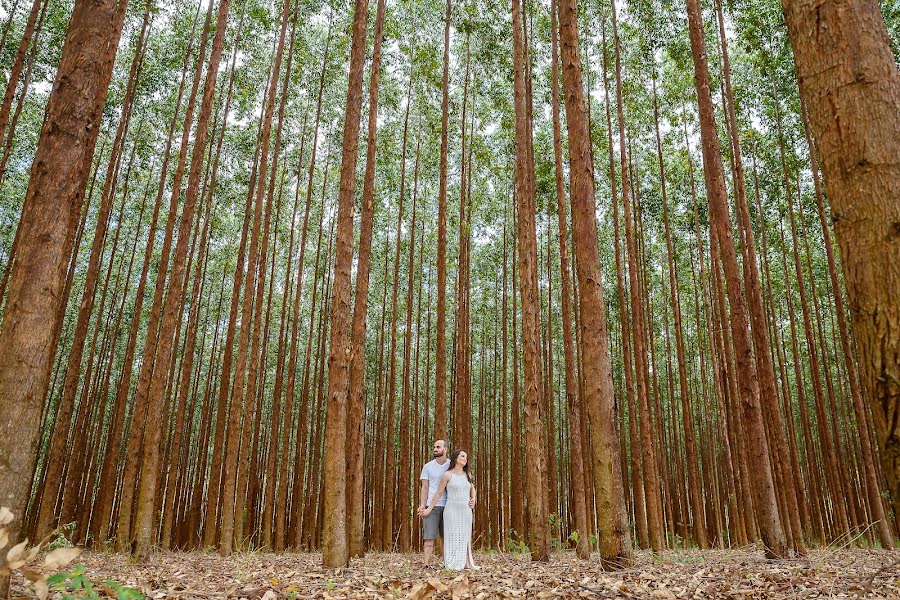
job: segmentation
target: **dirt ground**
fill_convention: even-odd
[[[527,555],[476,553],[480,570],[459,573],[421,566],[421,555],[371,554],[340,571],[322,568],[320,554],[298,553],[277,554],[250,552],[222,558],[213,553],[156,553],[140,564],[123,555],[97,552],[84,552],[74,563],[83,566],[83,577],[63,592],[61,582],[49,595],[60,599],[67,593],[84,597],[86,593],[72,589],[88,580],[100,596],[117,596],[113,582],[137,590],[149,598],[243,598],[263,600],[282,598],[355,599],[470,599],[474,600],[524,598],[698,598],[900,598],[900,552],[855,549],[851,550],[818,549],[801,559],[766,561],[757,547],[735,550],[669,551],[656,555],[646,552],[637,553],[634,566],[624,571],[603,572],[595,554],[591,561],[579,561],[572,552],[557,552],[549,563],[532,563]],[[13,597],[30,595],[27,580],[13,580]]]

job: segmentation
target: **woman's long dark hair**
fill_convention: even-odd
[[[463,449],[457,449],[452,452],[450,456],[450,463],[447,471],[452,471],[456,467],[457,459],[460,453],[466,451]],[[466,475],[468,480],[471,482],[472,478],[469,472],[469,461],[467,461],[466,465],[463,466],[463,470]]]

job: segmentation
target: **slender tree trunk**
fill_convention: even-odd
[[[518,296],[518,270],[517,265],[518,243],[512,243],[512,250],[512,301],[511,305],[512,319],[511,327],[512,333],[512,362],[511,435],[513,440],[522,440],[521,421],[521,402],[519,394],[519,379],[518,308],[520,304],[517,300]],[[511,502],[511,521],[513,530],[516,534],[519,542],[523,542],[527,537],[526,511],[522,477],[522,453],[521,444],[513,444],[511,451],[511,484],[510,488]],[[513,204],[514,219],[517,211],[515,200]]]
[[[385,474],[384,509],[382,513],[382,535],[387,551],[393,551],[397,529],[394,523],[395,503],[396,455],[395,445],[396,417],[396,375],[397,323],[401,235],[406,183],[406,163],[408,132],[408,121],[411,103],[412,80],[410,78],[409,97],[406,110],[401,147],[400,185],[398,203],[398,217],[395,235],[395,246],[391,281],[392,287],[390,316],[390,343],[388,349],[388,365],[385,372],[387,378],[385,408],[387,419],[385,451]]]
[[[354,351],[350,337],[350,274],[353,250],[354,197],[356,185],[356,168],[363,85],[363,72],[366,50],[366,27],[368,12],[368,0],[355,0],[347,98],[343,135],[337,222],[336,246],[330,336],[330,353],[328,361],[328,395],[325,440],[323,562],[326,567],[336,568],[348,565],[350,556],[347,536],[346,501],[346,440],[350,365]]]
[[[0,108],[0,140],[6,130],[9,119],[13,98],[23,69],[27,52],[32,40],[32,36],[35,32],[35,28],[42,5],[50,0],[33,0],[31,9],[25,24],[22,36],[16,51],[8,76],[6,87]],[[8,136],[12,138],[14,130],[10,130]],[[23,93],[27,92],[26,88]]]
[[[578,558],[589,559],[590,551],[588,535],[583,462],[581,451],[581,437],[580,414],[572,329],[569,262],[567,232],[566,201],[563,178],[559,91],[559,67],[556,0],[552,1],[551,8],[551,38],[553,137],[557,208],[559,234],[561,315],[563,334],[566,403],[569,420],[569,463],[571,472],[573,508],[578,539],[576,549]]]
[[[448,140],[449,130],[449,77],[451,0],[446,0],[444,24],[444,46],[442,88],[442,109],[438,204],[437,261],[436,339],[435,362],[436,375],[435,380],[435,404],[433,438],[445,440],[447,431],[447,408],[446,391],[447,387],[446,330],[446,264],[447,226],[446,222],[447,204]]]
[[[410,424],[411,352],[413,329],[412,325],[415,258],[414,254],[417,200],[420,162],[419,142],[417,139],[412,204],[412,213],[410,219],[408,271],[407,280],[407,309],[404,339],[404,358],[401,391],[401,429],[400,472],[398,488],[400,494],[399,511],[401,521],[399,525],[398,550],[406,554],[411,548],[411,515],[410,494],[411,461]],[[421,313],[421,287],[419,293],[419,313]]]
[[[716,236],[723,261],[731,312],[731,320],[738,378],[740,383],[743,417],[749,440],[749,450],[752,462],[753,478],[752,485],[757,520],[768,557],[784,557],[787,551],[785,535],[780,523],[761,405],[759,384],[749,336],[746,307],[732,235],[731,218],[729,214],[720,146],[717,136],[709,80],[707,57],[699,0],[687,0],[687,8],[700,120],[704,170],[710,205],[712,234]]]
[[[369,85],[369,106],[366,162],[363,186],[363,200],[361,216],[361,228],[356,277],[356,291],[351,329],[351,345],[356,350],[352,356],[350,368],[347,450],[347,522],[349,550],[351,557],[362,557],[365,552],[363,521],[363,433],[365,422],[365,342],[369,279],[375,207],[375,188],[378,106],[381,58],[386,0],[378,0],[373,38],[373,51]]]
[[[665,171],[659,126],[658,103],[656,92],[656,82],[655,77],[653,81],[654,99],[654,118],[657,148],[657,155],[660,167],[660,182],[663,205],[663,218],[667,251],[670,299],[674,323],[678,369],[679,391],[681,399],[685,446],[686,470],[688,474],[689,496],[692,514],[693,530],[695,541],[701,549],[706,549],[708,545],[705,516],[702,504],[703,499],[698,472],[699,463],[697,453],[693,418],[687,376],[687,358],[685,354],[681,316],[681,307],[677,281],[676,259],[669,221],[668,202]]]

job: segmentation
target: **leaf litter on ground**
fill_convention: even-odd
[[[800,558],[773,561],[764,559],[759,547],[725,550],[671,550],[655,554],[637,551],[633,566],[621,571],[603,571],[596,554],[589,561],[579,561],[573,552],[557,552],[548,563],[531,562],[527,554],[479,553],[475,557],[482,570],[455,572],[436,566],[422,567],[421,555],[370,553],[343,569],[324,569],[320,554],[244,552],[223,558],[212,552],[156,552],[137,563],[126,555],[87,550],[77,558],[91,581],[111,580],[140,592],[148,599],[244,598],[248,600],[305,599],[338,600],[377,599],[391,600],[588,599],[616,598],[662,600],[668,599],[845,598],[900,599],[900,568],[896,552],[872,549],[817,549]],[[34,592],[27,579],[13,580],[13,597],[27,597]]]

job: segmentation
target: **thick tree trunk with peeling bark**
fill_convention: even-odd
[[[8,296],[0,332],[0,447],[0,454],[4,459],[0,472],[1,503],[14,513],[10,539],[17,539],[34,468],[42,402],[47,392],[54,354],[67,268],[82,209],[85,188],[125,14],[126,3],[118,0],[80,1],[75,3],[31,170],[18,235],[20,240],[17,260],[11,271]],[[8,579],[0,576],[0,594],[7,591]]]
[[[860,355],[860,375],[874,418],[884,471],[891,489],[891,499],[895,514],[900,510],[900,324],[900,199],[896,191],[900,188],[900,77],[878,4],[875,0],[782,1],[793,50],[801,95],[809,114],[809,123],[817,146],[841,254],[856,344]]]

